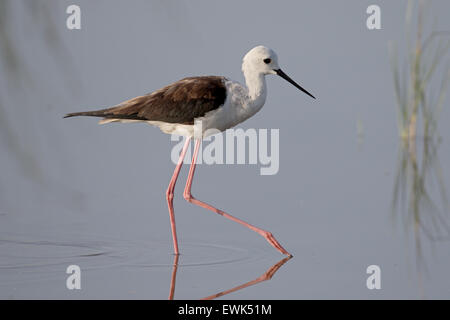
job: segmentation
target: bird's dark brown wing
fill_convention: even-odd
[[[95,111],[81,112],[67,114],[65,117],[80,116],[91,116],[102,117],[108,119],[126,119],[148,121],[161,121],[171,123],[193,124],[195,118],[202,117],[208,112],[216,109],[225,103],[226,95],[225,78],[216,76],[202,76],[185,78],[154,92],[128,100],[114,107]]]

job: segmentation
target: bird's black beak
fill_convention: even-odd
[[[315,97],[299,85],[286,74],[280,69],[276,69],[278,70],[274,70],[279,76],[283,78],[290,83],[300,90],[308,95],[313,98],[316,99]]]

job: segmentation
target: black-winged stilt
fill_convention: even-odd
[[[269,74],[277,74],[311,97],[316,98],[290,78],[279,68],[277,54],[272,50],[263,46],[257,46],[249,51],[243,58],[242,69],[245,78],[246,86],[221,76],[202,76],[185,78],[154,92],[128,100],[110,108],[94,111],[70,113],[64,117],[83,116],[91,116],[104,118],[99,123],[120,122],[146,122],[156,126],[166,133],[186,136],[186,140],[168,187],[166,194],[169,210],[173,241],[175,254],[179,254],[173,205],[174,188],[187,150],[191,139],[195,139],[195,146],[187,181],[183,196],[188,202],[201,206],[247,227],[263,236],[274,247],[285,255],[290,255],[279,243],[270,232],[256,227],[208,204],[193,197],[191,193],[191,188],[196,166],[196,161],[202,137],[208,136],[208,132],[224,131],[244,121],[259,111],[265,103],[267,92],[265,76]]]

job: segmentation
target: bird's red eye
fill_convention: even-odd
[[[271,59],[269,58],[267,58],[262,61],[265,61],[263,62],[267,64],[271,63]]]

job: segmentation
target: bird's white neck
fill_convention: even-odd
[[[243,71],[248,91],[251,107],[259,110],[263,106],[265,102],[267,92],[265,75],[261,73],[250,72],[252,71],[244,69]]]

